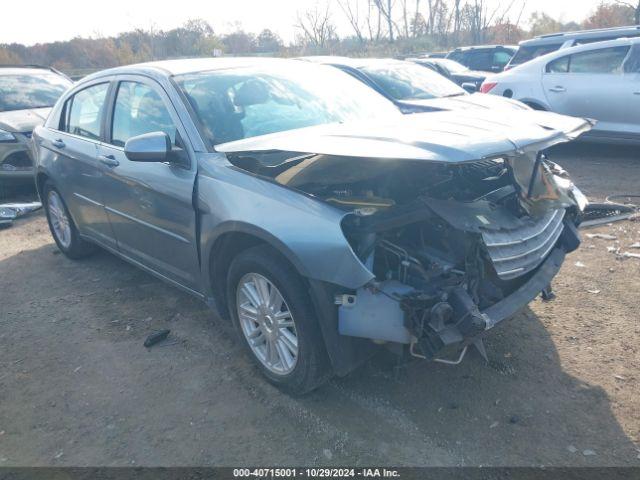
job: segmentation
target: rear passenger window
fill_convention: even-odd
[[[176,128],[169,112],[159,94],[151,88],[141,83],[124,81],[120,83],[118,90],[113,114],[112,133],[112,144],[122,147],[129,138],[140,135],[160,131],[166,133],[175,144]]]
[[[106,98],[108,87],[108,83],[98,84],[82,90],[75,94],[67,103],[66,121],[64,130],[69,133],[95,140],[100,139],[100,130],[102,114]]]
[[[566,56],[557,59],[547,64],[546,71],[548,73],[567,73],[569,69],[569,61],[570,57]]]
[[[474,51],[467,57],[467,65],[471,70],[486,71],[490,71],[493,65],[494,56],[492,51]]]
[[[623,46],[621,47],[616,47],[600,49],[586,52],[578,53],[571,55],[569,70],[572,73],[594,73],[598,74],[617,73],[621,73],[623,62],[628,53],[629,47]]]
[[[631,54],[625,63],[624,68],[624,73],[640,73],[640,44],[636,44],[632,49]]]

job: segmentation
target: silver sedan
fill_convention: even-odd
[[[596,140],[620,143],[629,142],[640,143],[640,38],[622,39],[586,44],[559,50],[532,60],[507,71],[487,78],[481,87],[482,92],[517,99],[538,110],[546,110],[568,115],[596,119],[596,126],[584,137]]]
[[[562,169],[541,154],[546,147],[572,139],[591,128],[588,121],[526,110],[507,112],[440,112],[403,116],[391,102],[343,72],[329,67],[296,61],[246,58],[167,61],[107,70],[85,78],[59,99],[44,126],[35,130],[36,180],[54,239],[62,252],[73,259],[91,254],[97,245],[209,303],[223,316],[231,318],[247,351],[270,381],[295,394],[315,389],[333,374],[346,375],[384,345],[396,352],[428,360],[455,363],[491,329],[520,309],[549,285],[567,253],[580,244],[575,230],[585,200]]]

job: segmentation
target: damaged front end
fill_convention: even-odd
[[[316,146],[316,153],[304,153],[302,148],[290,146],[279,137],[260,145],[227,145],[222,148],[233,165],[303,192],[344,211],[341,228],[358,260],[372,273],[372,280],[356,289],[339,289],[335,299],[338,312],[338,331],[342,335],[405,345],[412,355],[430,360],[443,360],[462,351],[498,323],[514,315],[547,287],[562,265],[565,254],[576,249],[580,242],[577,229],[586,200],[561,169],[544,156],[544,151],[552,145],[569,140],[591,127],[586,121],[576,119],[565,130],[529,126],[525,131],[537,133],[527,141],[491,132],[489,139],[456,139],[440,122],[436,136],[449,137],[436,143],[393,139],[398,149],[382,143],[384,154],[364,155],[373,146],[351,141],[356,135],[330,135],[336,143]],[[389,136],[381,137],[371,133],[357,137],[363,142],[389,142]]]

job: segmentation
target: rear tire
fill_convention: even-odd
[[[47,180],[44,185],[43,190],[43,204],[45,208],[47,219],[51,233],[58,247],[68,258],[75,259],[79,259],[88,256],[95,252],[96,248],[94,245],[82,239],[61,195],[51,181]]]
[[[257,246],[244,251],[235,258],[230,267],[227,284],[227,300],[231,317],[241,341],[251,357],[269,381],[289,394],[300,395],[319,387],[331,377],[329,362],[317,318],[303,280],[295,270],[279,253],[269,246]]]

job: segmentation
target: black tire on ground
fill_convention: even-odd
[[[251,357],[269,381],[289,394],[302,395],[318,387],[331,378],[332,374],[316,313],[305,287],[305,282],[290,263],[275,250],[268,246],[257,246],[244,251],[235,258],[230,267],[227,283],[227,302],[232,320],[242,343]],[[282,295],[293,317],[298,340],[298,356],[294,369],[286,375],[278,374],[271,371],[259,360],[251,348],[243,332],[239,322],[236,297],[240,280],[248,273],[257,273],[275,285]]]
[[[95,245],[84,240],[80,236],[76,226],[72,219],[62,196],[50,180],[47,180],[43,187],[43,196],[42,200],[51,233],[58,247],[68,258],[77,259],[83,258],[94,253],[97,249]],[[62,206],[69,222],[71,233],[71,240],[68,246],[64,246],[56,234],[53,227],[51,215],[48,202],[50,191],[57,193],[62,202]]]

